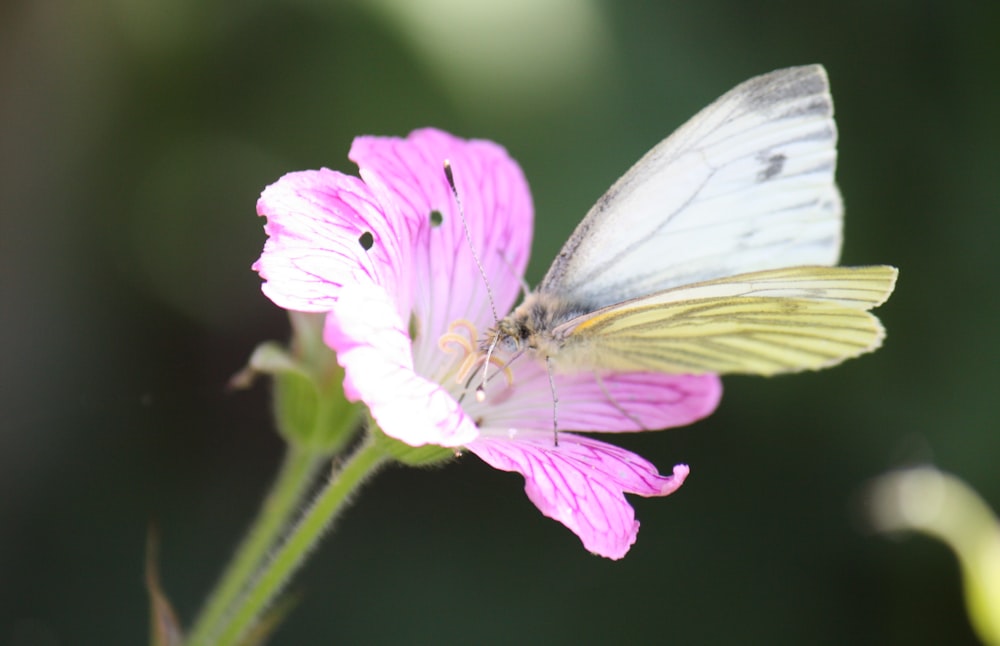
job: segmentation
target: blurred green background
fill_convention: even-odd
[[[868,479],[892,467],[928,460],[966,480],[1000,508],[1000,334],[1000,252],[1000,2],[590,2],[582,0],[298,2],[173,0],[13,1],[0,8],[0,357],[0,644],[142,644],[148,635],[142,555],[149,521],[161,528],[163,583],[183,618],[189,621],[254,512],[283,452],[270,422],[266,387],[230,394],[224,386],[259,341],[287,337],[287,317],[259,293],[259,279],[250,269],[265,239],[253,206],[261,188],[289,170],[326,166],[354,172],[345,155],[355,134],[404,134],[424,124],[501,142],[523,166],[534,191],[538,224],[529,280],[536,282],[588,206],[640,155],[718,95],[753,75],[788,65],[822,62],[829,70],[841,133],[839,179],[847,203],[845,263],[892,263],[902,268],[897,294],[878,312],[890,333],[882,351],[827,372],[769,379],[731,378],[718,414],[689,428],[624,437],[622,443],[667,469],[678,461],[693,465],[687,485],[670,499],[634,500],[642,526],[636,546],[621,563],[590,556],[569,531],[536,513],[516,475],[495,472],[471,456],[442,469],[385,471],[368,486],[297,580],[305,598],[273,640],[275,644],[429,643],[973,644],[961,601],[957,565],[944,547],[922,537],[893,542],[864,530],[858,493]]]

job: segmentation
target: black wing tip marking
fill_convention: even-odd
[[[826,71],[820,64],[781,69],[755,77],[736,87],[732,92],[741,95],[745,106],[752,111],[765,111],[798,98],[810,98],[812,99],[798,106],[790,112],[786,112],[784,116],[801,116],[832,113],[832,100],[829,93],[829,85]]]

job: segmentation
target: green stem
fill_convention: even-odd
[[[212,635],[218,632],[224,615],[260,567],[262,562],[288,526],[290,517],[302,506],[302,501],[320,468],[327,463],[329,458],[297,448],[290,444],[279,473],[253,524],[205,605],[188,638],[188,646],[207,646],[211,644]]]
[[[267,564],[263,567],[237,603],[235,610],[228,616],[227,623],[214,644],[218,646],[235,646],[254,625],[280,592],[289,579],[299,568],[344,506],[349,497],[388,457],[369,434],[364,442],[331,478],[320,492]]]

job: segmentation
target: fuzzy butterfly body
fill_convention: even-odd
[[[827,367],[878,348],[886,333],[870,309],[884,303],[893,290],[898,270],[888,266],[837,267],[842,237],[843,204],[834,180],[837,132],[825,69],[814,65],[780,70],[748,80],[716,100],[641,158],[593,207],[564,246],[538,288],[484,339],[484,346],[494,346],[513,354],[527,349],[546,360],[553,372],[645,370],[676,374],[737,373],[766,375]]]

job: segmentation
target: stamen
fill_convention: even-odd
[[[466,381],[469,373],[479,364],[480,358],[477,354],[468,354],[459,367],[456,376],[455,383],[461,383]]]
[[[478,367],[483,366],[484,381],[475,389],[476,401],[482,403],[486,398],[485,390],[487,383],[488,366],[492,363],[503,376],[507,388],[514,384],[514,374],[509,362],[492,355],[492,346],[487,353],[478,347],[478,335],[475,324],[465,319],[458,319],[449,324],[448,331],[440,336],[437,343],[440,350],[447,354],[458,355],[461,359],[456,368],[449,369],[455,371],[455,383],[464,384],[464,389],[467,393]],[[461,401],[465,394],[463,393],[458,400]],[[488,375],[491,380],[493,375]]]
[[[453,332],[448,332],[440,336],[438,342],[439,349],[446,353],[451,354],[461,353],[462,354],[470,354],[474,351],[469,339],[460,334]],[[459,346],[459,350],[452,346],[455,345]]]
[[[451,354],[460,353],[466,355],[475,353],[474,345],[478,337],[475,325],[471,322],[465,319],[458,319],[450,324],[447,332],[439,337],[438,342],[438,346],[443,352]],[[450,344],[454,344],[459,346],[460,350],[456,351]],[[460,330],[465,332],[463,335]]]

